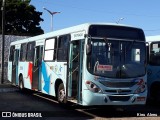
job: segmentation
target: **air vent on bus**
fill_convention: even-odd
[[[138,83],[136,82],[119,82],[121,81],[117,82],[113,81],[114,82],[108,81],[100,81],[100,83],[107,87],[111,87],[118,88],[116,87],[120,88],[127,87],[131,87],[135,85],[136,84]]]
[[[115,93],[119,93],[119,92],[116,91],[118,90],[105,90],[105,92]],[[124,93],[128,93],[132,91],[130,90],[121,90],[120,93]]]
[[[110,101],[128,101],[130,98],[130,96],[109,96]]]

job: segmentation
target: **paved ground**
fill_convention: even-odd
[[[75,120],[75,119],[79,120],[94,119],[105,119],[110,120],[115,119],[120,120],[124,119],[126,120],[128,119],[133,120],[137,119],[139,120],[148,119],[146,120],[155,119],[160,119],[160,104],[158,103],[150,103],[150,104],[146,106],[142,106],[122,107],[123,106],[115,107],[110,107],[106,106],[102,107],[91,107],[93,108],[88,107],[84,107],[78,106],[71,104],[65,107],[58,104],[54,97],[50,97],[36,92],[26,91],[22,92],[20,91],[15,87],[8,85],[0,85],[0,119],[8,120],[12,119],[11,118],[6,118],[8,117],[2,118],[2,112],[10,112],[8,113],[3,113],[3,115],[10,114],[11,111],[12,118],[18,120],[22,117],[15,117],[18,116],[23,116],[23,119],[29,119],[33,120],[33,117],[29,118],[24,118],[24,116],[28,116],[32,114],[37,116],[41,116],[43,117],[34,118],[35,119],[39,120],[40,119],[46,120],[59,119],[70,119]],[[38,114],[33,114],[36,113]]]

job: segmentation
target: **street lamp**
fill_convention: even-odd
[[[51,31],[53,31],[53,15],[58,14],[56,13],[61,13],[59,12],[52,12],[44,7],[42,8],[47,11],[51,16]]]
[[[5,0],[3,0],[2,3],[2,8],[1,6],[2,14],[2,35],[1,48],[1,81],[0,81],[3,85],[4,81],[4,52],[5,38]]]
[[[119,24],[120,21],[124,19],[125,18],[119,18],[117,22],[115,23]]]

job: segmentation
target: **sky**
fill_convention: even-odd
[[[85,23],[96,22],[98,22],[115,23],[119,21],[119,24],[123,24],[141,28],[143,29],[146,36],[159,35],[160,35],[160,0],[108,0],[31,0],[31,4],[35,6],[36,7],[36,11],[43,12],[42,16],[41,17],[44,21],[40,23],[41,26],[45,33],[47,33],[51,31],[51,15],[45,10],[42,8],[44,7],[53,12],[62,12],[53,16],[53,31],[77,25]]]

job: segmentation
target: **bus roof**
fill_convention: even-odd
[[[149,42],[160,41],[160,35],[157,35],[153,36],[146,36],[146,42]]]
[[[134,28],[138,28],[136,27],[135,27],[127,25],[122,24],[110,23],[86,23],[82,24],[71,27],[66,28],[59,30],[54,31],[47,33],[36,36],[31,37],[16,41],[12,42],[11,45],[19,44],[24,42],[28,42],[36,40],[42,40],[47,38],[51,38],[51,37],[63,35],[76,32],[81,31],[88,31],[89,26],[92,25],[105,25],[118,26],[127,27]],[[140,29],[139,27],[138,29]]]

